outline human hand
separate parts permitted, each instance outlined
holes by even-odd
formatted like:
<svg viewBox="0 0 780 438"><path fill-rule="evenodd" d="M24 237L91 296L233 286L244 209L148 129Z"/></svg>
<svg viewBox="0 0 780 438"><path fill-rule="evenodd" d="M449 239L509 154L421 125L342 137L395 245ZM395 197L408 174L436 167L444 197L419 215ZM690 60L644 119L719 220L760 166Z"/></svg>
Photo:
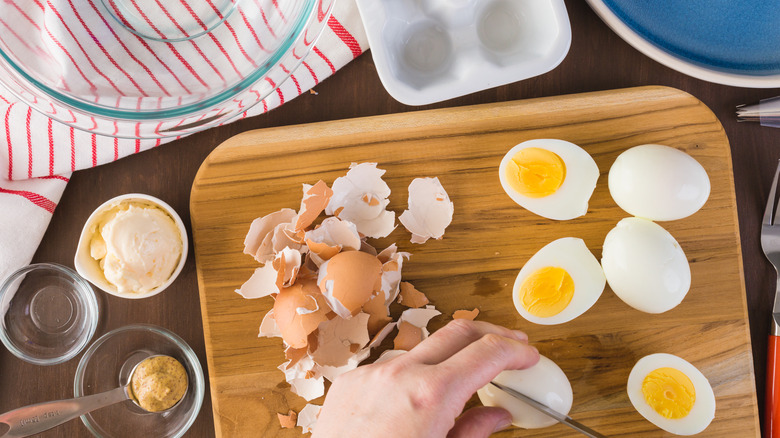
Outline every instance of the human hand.
<svg viewBox="0 0 780 438"><path fill-rule="evenodd" d="M487 384L503 370L528 368L539 360L539 352L527 343L527 335L485 322L459 319L452 321L407 353L386 362L362 366L337 378L330 387L316 425L312 438L351 438L380 437L405 438L481 438L510 426L512 419L508 411L494 407L480 407L469 409L458 418L466 403L477 390Z"/></svg>

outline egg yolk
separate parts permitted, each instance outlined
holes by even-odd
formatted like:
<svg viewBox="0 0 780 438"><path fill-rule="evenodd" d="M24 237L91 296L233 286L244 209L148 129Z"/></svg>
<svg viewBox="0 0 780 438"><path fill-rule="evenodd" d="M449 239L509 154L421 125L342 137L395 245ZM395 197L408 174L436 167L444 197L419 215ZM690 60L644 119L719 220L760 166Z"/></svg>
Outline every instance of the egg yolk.
<svg viewBox="0 0 780 438"><path fill-rule="evenodd" d="M520 287L519 293L524 308L532 315L543 318L550 317L558 314L568 306L572 299L574 292L574 281L565 269L558 267L545 267L535 271L524 280Z"/></svg>
<svg viewBox="0 0 780 438"><path fill-rule="evenodd" d="M665 367L654 370L645 377L642 383L642 391L646 402L660 415L668 419L681 419L689 414L695 402L695 389L689 377L682 372L674 368Z"/></svg>
<svg viewBox="0 0 780 438"><path fill-rule="evenodd" d="M556 154L546 149L530 147L520 150L510 161L506 169L506 175L510 186L520 194L532 198L539 198L549 196L557 191L565 179L566 169L563 160Z"/></svg>

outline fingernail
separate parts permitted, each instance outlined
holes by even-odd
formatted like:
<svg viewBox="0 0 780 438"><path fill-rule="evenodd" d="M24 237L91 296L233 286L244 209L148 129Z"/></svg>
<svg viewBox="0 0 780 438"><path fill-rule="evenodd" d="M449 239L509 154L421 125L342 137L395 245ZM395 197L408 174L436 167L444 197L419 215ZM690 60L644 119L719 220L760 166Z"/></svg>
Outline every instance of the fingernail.
<svg viewBox="0 0 780 438"><path fill-rule="evenodd" d="M505 430L512 426L511 418L507 419L505 419L497 423L495 428L493 432L494 433Z"/></svg>

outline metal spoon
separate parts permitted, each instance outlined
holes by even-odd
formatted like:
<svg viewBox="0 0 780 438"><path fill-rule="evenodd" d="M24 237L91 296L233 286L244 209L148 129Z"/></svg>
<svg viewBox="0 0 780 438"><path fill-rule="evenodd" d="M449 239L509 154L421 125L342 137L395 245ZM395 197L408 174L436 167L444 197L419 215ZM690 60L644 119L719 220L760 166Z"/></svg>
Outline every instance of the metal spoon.
<svg viewBox="0 0 780 438"><path fill-rule="evenodd" d="M119 374L120 380L118 388L97 394L64 400L45 402L31 405L16 409L0 415L0 438L19 438L37 434L95 410L127 400L132 400L139 408L143 409L133 397L130 385L133 375L141 364L149 359L163 355L151 355L146 352L137 352L129 357L122 366ZM165 412L176 406L186 394L187 388L181 398L174 405L167 409L159 412Z"/></svg>

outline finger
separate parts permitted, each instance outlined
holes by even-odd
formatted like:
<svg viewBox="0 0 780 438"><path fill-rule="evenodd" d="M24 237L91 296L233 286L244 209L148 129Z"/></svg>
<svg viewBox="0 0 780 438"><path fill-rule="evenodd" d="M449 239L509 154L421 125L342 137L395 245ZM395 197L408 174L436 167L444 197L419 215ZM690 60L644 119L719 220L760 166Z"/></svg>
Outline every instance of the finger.
<svg viewBox="0 0 780 438"><path fill-rule="evenodd" d="M537 363L539 359L539 353L534 347L522 342L491 333L480 338L438 365L436 372L444 381L458 382L448 386L449 395L455 400L465 402L480 388L484 386L497 376L501 371L528 368Z"/></svg>
<svg viewBox="0 0 780 438"><path fill-rule="evenodd" d="M475 407L464 412L449 432L446 438L485 438L495 432L505 429L511 425L512 419L511 415L506 409L495 407Z"/></svg>
<svg viewBox="0 0 780 438"><path fill-rule="evenodd" d="M417 362L431 365L440 363L487 334L494 334L519 341L527 342L528 338L525 333L482 321L473 321L459 319L451 321L428 338L419 344L406 354L408 360L413 360Z"/></svg>

